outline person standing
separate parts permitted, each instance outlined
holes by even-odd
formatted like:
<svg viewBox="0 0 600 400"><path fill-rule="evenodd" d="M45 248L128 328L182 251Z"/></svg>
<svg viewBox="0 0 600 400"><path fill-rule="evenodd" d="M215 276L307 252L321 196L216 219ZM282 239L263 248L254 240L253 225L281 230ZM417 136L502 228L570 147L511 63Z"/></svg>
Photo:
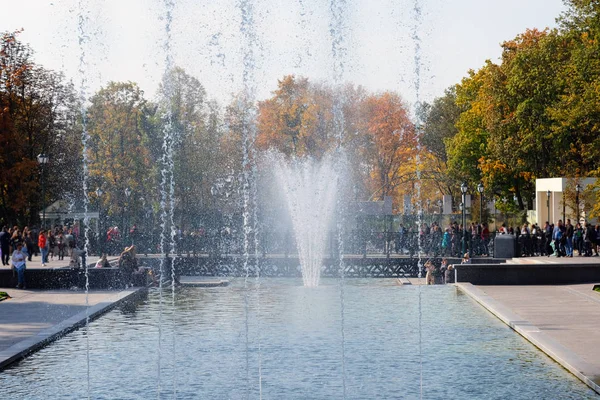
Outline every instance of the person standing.
<svg viewBox="0 0 600 400"><path fill-rule="evenodd" d="M13 253L12 258L12 267L16 270L17 274L18 280L17 288L21 289L25 289L25 282L26 256L22 251L22 247L23 247L22 243L18 243Z"/></svg>
<svg viewBox="0 0 600 400"><path fill-rule="evenodd" d="M435 284L435 280L434 275L435 268L434 264L430 261L425 262L426 276L426 285L433 285Z"/></svg>
<svg viewBox="0 0 600 400"><path fill-rule="evenodd" d="M34 253L35 249L33 235L31 231L28 231L25 237L25 247L27 250L28 257L28 261L32 261L32 257Z"/></svg>
<svg viewBox="0 0 600 400"><path fill-rule="evenodd" d="M566 257L573 257L573 244L574 228L572 224L570 219L567 219L565 228L566 244L565 242Z"/></svg>
<svg viewBox="0 0 600 400"><path fill-rule="evenodd" d="M0 233L0 250L2 254L2 265L9 265L10 255L10 235L8 231L8 227L5 225Z"/></svg>
<svg viewBox="0 0 600 400"><path fill-rule="evenodd" d="M60 260L64 260L65 247L64 238L64 234L61 228L58 233L56 239L58 250L58 259Z"/></svg>
<svg viewBox="0 0 600 400"><path fill-rule="evenodd" d="M11 239L10 245L13 251L15 250L18 244L22 244L23 242L23 238L19 229L15 227L12 234Z"/></svg>
<svg viewBox="0 0 600 400"><path fill-rule="evenodd" d="M48 243L46 230L42 229L40 232L38 239L38 246L40 250L42 259L42 267L45 267L48 262Z"/></svg>
<svg viewBox="0 0 600 400"><path fill-rule="evenodd" d="M487 257L489 253L489 249L490 233L488 226L488 225L485 221L482 225L481 235L482 245L482 256Z"/></svg>
<svg viewBox="0 0 600 400"><path fill-rule="evenodd" d="M50 261L53 261L55 255L58 256L58 252L57 249L55 236L51 230L49 230L48 233L48 249L49 253Z"/></svg>
<svg viewBox="0 0 600 400"><path fill-rule="evenodd" d="M564 244L566 241L564 236L565 230L562 220L559 220L556 226L554 227L552 235L552 239L554 243L555 247L554 248L556 257L560 257L566 254Z"/></svg>
<svg viewBox="0 0 600 400"><path fill-rule="evenodd" d="M72 257L73 249L75 246L75 238L73 234L72 228L69 228L66 235L64 237L64 245L66 248L68 257Z"/></svg>
<svg viewBox="0 0 600 400"><path fill-rule="evenodd" d="M579 256L583 256L583 229L580 223L578 222L574 230L574 248L578 250L578 254Z"/></svg>

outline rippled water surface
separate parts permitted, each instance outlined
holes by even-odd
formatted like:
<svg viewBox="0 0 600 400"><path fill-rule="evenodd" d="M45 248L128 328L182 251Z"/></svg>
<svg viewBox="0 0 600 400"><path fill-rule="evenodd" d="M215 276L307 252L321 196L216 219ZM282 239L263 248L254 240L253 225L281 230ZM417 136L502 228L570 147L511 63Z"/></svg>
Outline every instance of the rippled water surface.
<svg viewBox="0 0 600 400"><path fill-rule="evenodd" d="M300 280L263 280L260 290L260 316L256 308L256 291L251 288L248 293L250 316L246 319L243 281L234 281L228 288L182 289L177 293L176 310L163 304L160 383L157 369L159 353L158 334L159 302L156 290L135 307L115 310L90 324L91 399L135 399L156 398L160 386L160 398L174 398L174 389L179 399L227 399L258 398L259 356L262 369L262 396L266 399L334 399L342 397L342 367L340 297L335 281L325 279L319 288L303 288ZM423 371L423 399L598 399L591 390L452 286L422 287ZM345 361L347 396L353 399L415 399L420 393L419 372L417 287L400 287L392 280L348 280L345 289ZM0 373L0 391L11 399L86 399L86 345L83 331L76 331L8 369Z"/></svg>

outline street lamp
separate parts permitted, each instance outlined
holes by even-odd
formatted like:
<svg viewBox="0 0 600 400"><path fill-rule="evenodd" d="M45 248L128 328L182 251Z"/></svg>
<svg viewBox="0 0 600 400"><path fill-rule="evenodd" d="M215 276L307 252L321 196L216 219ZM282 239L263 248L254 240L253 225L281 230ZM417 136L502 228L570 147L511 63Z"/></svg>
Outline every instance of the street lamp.
<svg viewBox="0 0 600 400"><path fill-rule="evenodd" d="M483 223L483 197L484 187L482 183L479 183L477 187L477 191L479 192L480 198L480 218L482 225Z"/></svg>
<svg viewBox="0 0 600 400"><path fill-rule="evenodd" d="M95 191L98 203L98 242L100 249L100 255L101 257L104 252L104 247L103 245L104 239L102 223L101 212L101 197L103 193L102 189L99 186Z"/></svg>
<svg viewBox="0 0 600 400"><path fill-rule="evenodd" d="M462 254L463 256L466 252L466 231L467 233L466 224L466 215L465 211L466 205L466 194L468 190L468 185L464 182L463 182L460 187L462 195L462 205L461 209L462 213L462 223L463 227L462 238Z"/></svg>
<svg viewBox="0 0 600 400"><path fill-rule="evenodd" d="M49 157L43 153L42 153L37 156L37 158L38 162L41 168L41 173L42 195L42 211L43 215L42 227L44 230L46 225L45 210L45 183L44 178L45 166L48 162L49 161Z"/></svg>
<svg viewBox="0 0 600 400"><path fill-rule="evenodd" d="M547 190L547 207L548 219L549 225L552 221L552 219L550 217L550 199L551 191L549 190Z"/></svg>
<svg viewBox="0 0 600 400"><path fill-rule="evenodd" d="M494 231L497 232L497 200L495 196L493 196L494 217Z"/></svg>
<svg viewBox="0 0 600 400"><path fill-rule="evenodd" d="M517 208L517 210L515 214L515 223L516 227L515 234L519 228L518 225L519 225L518 220L518 214L519 210L518 197L515 192L514 196L513 194L513 199L515 204Z"/></svg>
<svg viewBox="0 0 600 400"><path fill-rule="evenodd" d="M128 186L124 191L127 201L127 208L129 205L129 198L131 194L131 190ZM123 225L124 230L123 235L128 237L127 238L129 241L129 230L127 226L127 229L124 222ZM127 225L129 225L130 220L129 211L125 206L126 213L127 213L126 217L127 221Z"/></svg>
<svg viewBox="0 0 600 400"><path fill-rule="evenodd" d="M575 188L576 192L576 223L578 223L580 218L580 214L579 197L579 193L581 192L582 188L578 183Z"/></svg>

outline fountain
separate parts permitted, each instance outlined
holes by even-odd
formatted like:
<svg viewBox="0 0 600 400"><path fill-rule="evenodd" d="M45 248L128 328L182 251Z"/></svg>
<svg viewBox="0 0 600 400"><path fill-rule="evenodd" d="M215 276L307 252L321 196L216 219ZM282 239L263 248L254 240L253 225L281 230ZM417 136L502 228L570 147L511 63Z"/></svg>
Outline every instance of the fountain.
<svg viewBox="0 0 600 400"><path fill-rule="evenodd" d="M332 228L331 223L334 215L339 177L335 167L335 162L332 154L326 155L323 160L316 160L312 158L301 158L293 157L288 163L282 155L272 154L271 158L275 169L275 173L282 188L286 199L296 239L304 286L315 287L319 285L321 269L328 236Z"/></svg>
<svg viewBox="0 0 600 400"><path fill-rule="evenodd" d="M206 251L197 258L224 264L238 262L244 274L226 276L232 281L229 287L178 288L175 264L191 257L178 256L175 208L180 206L176 194L176 145L183 135L168 103L177 87L167 76L175 66L178 1L164 0L164 100L158 112L163 128L155 133L161 140L159 178L155 183L156 235L160 237L157 269L161 272L158 286L130 310L114 309L96 321L86 319L85 329L73 332L0 375L0 385L16 398L56 397L91 398L264 398L444 398L453 399L493 397L500 389L504 398L517 398L525 389L536 395L552 386L551 396L559 398L571 393L582 397L589 394L578 382L501 324L451 287L426 288L399 287L394 279L346 279L344 252L345 217L347 166L344 135L355 127L343 114L350 100L341 89L323 113L332 115L325 128L334 148L320 158L283 154L270 149L262 159L256 148L257 134L257 63L268 40L261 39L262 19L258 1L238 0L234 9L239 15L238 34L239 54L230 55L225 47L217 49L221 58L238 56L242 86L239 102L239 169L228 173L227 185L239 185L237 193L238 244L235 252ZM258 167L266 165L276 178L276 185L287 206L296 243L303 287L295 277L264 278L268 257L260 253L262 236ZM335 88L342 88L349 70L351 4L346 0L330 0L327 7L332 79ZM86 108L89 66L85 1L80 1L80 98L83 133L83 186L86 228L91 181L88 175ZM421 0L413 0L414 88L419 102L421 79ZM311 8L306 0L299 0L302 31L311 25ZM321 278L328 243L335 274ZM417 160L416 180L417 206L421 212L421 162ZM419 241L418 263L420 276L422 257ZM212 32L215 44L223 32ZM305 48L302 55L311 56L312 52ZM428 371L424 380L423 359ZM199 218L182 212L184 218ZM170 293L163 282L170 281ZM86 294L89 281L86 267Z"/></svg>

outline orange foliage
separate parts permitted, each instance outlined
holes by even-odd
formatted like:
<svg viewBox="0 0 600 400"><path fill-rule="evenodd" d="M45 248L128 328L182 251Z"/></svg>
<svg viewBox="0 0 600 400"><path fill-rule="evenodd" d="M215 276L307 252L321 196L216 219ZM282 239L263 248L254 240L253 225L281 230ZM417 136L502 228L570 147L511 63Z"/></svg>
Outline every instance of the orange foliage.
<svg viewBox="0 0 600 400"><path fill-rule="evenodd" d="M391 195L400 184L415 179L415 170L414 165L417 152L417 138L414 126L410 120L406 107L399 96L394 93L386 92L380 95L374 95L367 97L361 107L363 119L363 129L370 139L369 144L364 150L364 155L371 165L371 175L374 185L374 193L379 193L381 198L387 195Z"/></svg>

